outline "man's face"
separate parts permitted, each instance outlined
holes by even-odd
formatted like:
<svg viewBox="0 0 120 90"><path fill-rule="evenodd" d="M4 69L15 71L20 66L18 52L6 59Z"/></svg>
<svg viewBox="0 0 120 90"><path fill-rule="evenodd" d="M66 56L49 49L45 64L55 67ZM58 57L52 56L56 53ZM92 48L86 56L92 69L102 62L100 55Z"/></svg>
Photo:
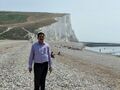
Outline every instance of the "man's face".
<svg viewBox="0 0 120 90"><path fill-rule="evenodd" d="M38 41L43 42L44 40L44 35L42 34L40 34L38 38Z"/></svg>

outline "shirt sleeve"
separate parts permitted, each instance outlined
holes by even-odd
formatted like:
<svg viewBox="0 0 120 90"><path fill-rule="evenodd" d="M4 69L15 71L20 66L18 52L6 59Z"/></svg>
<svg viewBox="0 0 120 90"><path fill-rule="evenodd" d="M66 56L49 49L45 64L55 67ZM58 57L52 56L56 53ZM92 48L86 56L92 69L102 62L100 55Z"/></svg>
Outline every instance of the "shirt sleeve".
<svg viewBox="0 0 120 90"><path fill-rule="evenodd" d="M49 45L47 50L48 56L48 64L50 68L52 64L51 57L51 51Z"/></svg>
<svg viewBox="0 0 120 90"><path fill-rule="evenodd" d="M32 45L29 57L29 63L28 61L29 67L27 68L32 68L33 61L34 57L34 50L33 45Z"/></svg>

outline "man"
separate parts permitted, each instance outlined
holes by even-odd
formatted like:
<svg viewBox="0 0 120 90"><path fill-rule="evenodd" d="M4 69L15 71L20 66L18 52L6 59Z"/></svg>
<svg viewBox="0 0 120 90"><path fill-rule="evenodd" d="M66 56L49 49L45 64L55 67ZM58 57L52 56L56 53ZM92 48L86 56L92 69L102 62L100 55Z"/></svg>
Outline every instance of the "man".
<svg viewBox="0 0 120 90"><path fill-rule="evenodd" d="M49 70L51 74L52 70L51 63L51 56L50 49L49 45L45 42L44 41L45 34L41 32L39 33L38 33L37 37L38 41L32 45L30 54L29 59L29 70L30 74L32 70L32 65L34 61L34 90L45 90L45 82L48 69L49 66Z"/></svg>

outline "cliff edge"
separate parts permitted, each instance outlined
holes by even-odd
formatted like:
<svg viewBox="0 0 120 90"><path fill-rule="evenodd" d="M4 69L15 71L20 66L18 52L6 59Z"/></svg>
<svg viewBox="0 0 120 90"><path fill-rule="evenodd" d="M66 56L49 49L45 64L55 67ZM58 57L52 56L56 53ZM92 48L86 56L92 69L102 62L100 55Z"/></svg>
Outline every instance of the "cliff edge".
<svg viewBox="0 0 120 90"><path fill-rule="evenodd" d="M0 39L2 40L6 39L15 40L35 40L36 36L37 33L42 31L43 32L46 34L46 39L52 41L64 41L68 42L69 41L76 42L78 41L75 35L71 25L70 14L58 13L47 13L31 12L0 12Z"/></svg>

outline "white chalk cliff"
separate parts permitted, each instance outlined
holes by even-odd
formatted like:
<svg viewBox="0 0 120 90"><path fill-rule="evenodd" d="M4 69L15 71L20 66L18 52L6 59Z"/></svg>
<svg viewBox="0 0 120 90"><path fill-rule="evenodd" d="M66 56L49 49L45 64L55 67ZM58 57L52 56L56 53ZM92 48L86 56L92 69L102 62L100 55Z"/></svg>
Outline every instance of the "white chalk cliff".
<svg viewBox="0 0 120 90"><path fill-rule="evenodd" d="M73 30L72 29L71 23L70 16L71 15L68 14L64 15L65 16L55 18L55 20L58 22L53 23L50 25L42 27L36 30L36 32L40 32L41 31L45 33L46 34L46 38L47 40L56 41L64 41L69 42L67 41L77 42L78 41L75 35Z"/></svg>

